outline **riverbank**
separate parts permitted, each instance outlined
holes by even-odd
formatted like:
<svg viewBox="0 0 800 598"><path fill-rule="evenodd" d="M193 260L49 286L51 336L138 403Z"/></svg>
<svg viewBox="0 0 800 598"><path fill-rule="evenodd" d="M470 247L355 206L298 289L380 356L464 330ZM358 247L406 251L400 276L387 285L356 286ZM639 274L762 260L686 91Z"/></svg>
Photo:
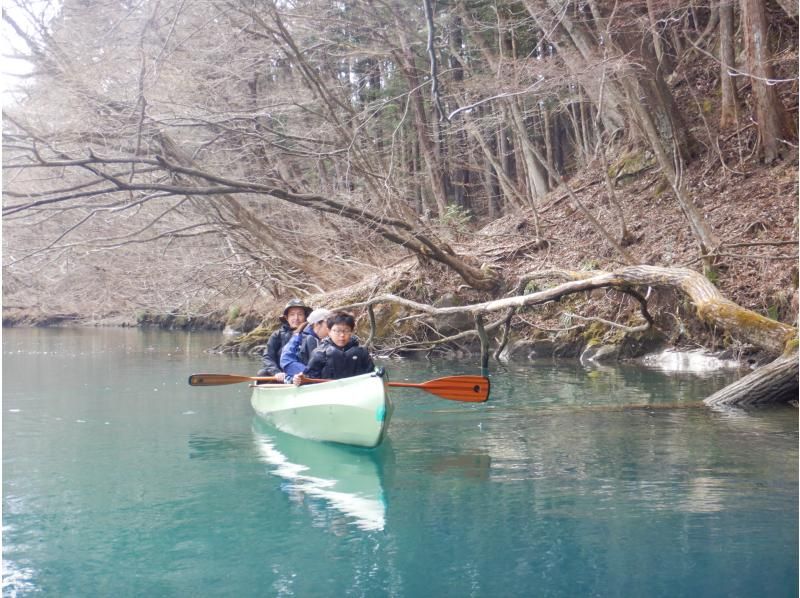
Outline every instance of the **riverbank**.
<svg viewBox="0 0 800 598"><path fill-rule="evenodd" d="M360 303L385 293L437 307L468 305L516 294L529 294L546 288L554 282L534 278L518 289L521 276L560 269L581 273L618 268L617 256L597 230L574 209L564 193L557 189L549 195L535 214L529 209L497 219L476 230L459 233L450 241L454 250L482 267L502 274L504 288L494 295L465 287L461 278L439 264L407 256L378 271L365 270L360 282L303 297L310 306L334 308ZM699 163L686 171L687 185L703 190L703 209L712 228L732 246L716 259L705 275L730 301L769 318L796 326L798 310L798 267L789 254L796 251L797 220L796 165L787 161L739 178L725 172L710 172ZM647 300L655 325L647 334L626 332L617 327L642 323L636 301L613 291L599 289L535 307L516 310L498 358L526 358L531 352L572 359L591 354L595 360L635 359L647 353L670 349L702 346L714 352L727 351L761 363L753 348L698 321L694 308L677 291L654 290ZM200 305L142 307L130 300L68 301L71 285L64 281L59 293L50 294L15 279L4 279L3 326L127 326L156 327L168 330L216 330L227 333L215 351L257 355L276 326L286 297L267 298L251 293L234 297L219 296ZM699 268L696 247L691 243L676 204L653 196L653 186L660 182L660 174L647 170L620 183L616 191L636 235L627 249L648 264ZM467 355L479 350L475 336L444 343L440 340L475 328L471 317L430 318L394 305L375 306L376 328L372 331L366 311L357 309L359 336L372 339L375 350L389 354L419 353L446 356ZM592 201L603 173L587 169L568 183L583 201ZM535 217L547 226L547 244L531 244ZM613 211L601 202L596 215L611 230L615 225ZM503 343L502 333L493 333L493 351ZM83 288L82 297L103 295ZM785 244L795 238L795 246Z"/></svg>
<svg viewBox="0 0 800 598"><path fill-rule="evenodd" d="M227 329L234 332L247 332L254 329L261 323L262 319L258 314L253 313L231 319L226 312L217 312L205 315L170 313L157 314L148 312L127 315L121 314L90 315L73 313L69 314L47 313L36 312L26 309L13 307L3 308L3 327L68 327L72 326L89 327L129 327L156 328L166 330L198 331L203 330L212 331L216 330L223 331Z"/></svg>
<svg viewBox="0 0 800 598"><path fill-rule="evenodd" d="M645 335L624 335L614 344L591 338L576 329L567 334L562 331L548 334L531 327L526 335L513 337L497 355L494 364L501 364L549 361L578 362L587 367L601 367L616 363L632 363L665 371L700 373L719 370L746 370L767 362L770 357L762 352L742 346L711 350L680 340L658 331ZM168 331L219 331L219 343L208 347L207 352L222 354L237 354L250 357L259 357L265 348L266 340L273 330L255 314L242 315L232 322L219 314L201 318L167 314L162 316L150 315L138 318L113 317L88 319L73 315L36 318L20 317L4 321L4 327L25 328L107 327L157 329ZM480 356L480 344L476 339L443 345L425 352L426 356L450 360L472 359ZM372 348L378 354L383 356L408 357L418 356L422 351L393 347L384 339ZM363 338L369 338L371 332L362 325L359 332Z"/></svg>

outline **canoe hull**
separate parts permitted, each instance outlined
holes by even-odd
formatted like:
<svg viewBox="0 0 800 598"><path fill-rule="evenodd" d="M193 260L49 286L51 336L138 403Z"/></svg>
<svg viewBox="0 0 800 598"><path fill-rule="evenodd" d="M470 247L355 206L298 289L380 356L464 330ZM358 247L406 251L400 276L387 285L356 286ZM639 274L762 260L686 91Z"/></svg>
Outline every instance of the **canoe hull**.
<svg viewBox="0 0 800 598"><path fill-rule="evenodd" d="M283 432L304 438L371 448L380 444L388 426L393 409L388 393L385 378L374 373L317 384L309 384L298 387L277 384L254 386L251 401L254 410L259 417Z"/></svg>

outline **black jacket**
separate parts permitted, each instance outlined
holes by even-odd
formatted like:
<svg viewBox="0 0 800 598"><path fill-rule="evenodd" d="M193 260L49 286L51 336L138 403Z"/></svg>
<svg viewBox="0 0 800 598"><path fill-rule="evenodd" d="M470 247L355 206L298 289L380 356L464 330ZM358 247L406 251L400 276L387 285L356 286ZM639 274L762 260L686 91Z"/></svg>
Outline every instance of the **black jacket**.
<svg viewBox="0 0 800 598"><path fill-rule="evenodd" d="M257 374L264 376L274 376L282 371L279 364L282 349L290 340L294 332L292 328L287 323L283 323L279 329L274 332L270 337L262 357L263 367Z"/></svg>
<svg viewBox="0 0 800 598"><path fill-rule="evenodd" d="M369 373L376 369L368 350L358 344L358 340L353 337L345 347L340 348L332 342L330 338L324 339L312 353L303 375L311 378L338 379Z"/></svg>

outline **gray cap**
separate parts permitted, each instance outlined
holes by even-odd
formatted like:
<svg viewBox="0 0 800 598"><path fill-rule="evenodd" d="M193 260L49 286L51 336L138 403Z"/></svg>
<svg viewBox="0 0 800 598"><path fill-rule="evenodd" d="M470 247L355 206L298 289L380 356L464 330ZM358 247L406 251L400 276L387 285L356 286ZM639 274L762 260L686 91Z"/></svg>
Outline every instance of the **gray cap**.
<svg viewBox="0 0 800 598"><path fill-rule="evenodd" d="M307 319L307 323L311 324L315 324L324 320L331 316L333 312L327 309L319 308L314 310L308 315Z"/></svg>

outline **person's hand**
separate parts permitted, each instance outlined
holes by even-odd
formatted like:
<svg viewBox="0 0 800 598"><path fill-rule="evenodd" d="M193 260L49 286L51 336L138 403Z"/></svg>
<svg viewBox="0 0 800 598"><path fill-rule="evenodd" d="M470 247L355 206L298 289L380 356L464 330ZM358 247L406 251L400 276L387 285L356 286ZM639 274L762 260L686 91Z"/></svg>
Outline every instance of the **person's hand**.
<svg viewBox="0 0 800 598"><path fill-rule="evenodd" d="M281 372L277 373L274 377L278 382L283 382L285 378L285 373Z"/></svg>
<svg viewBox="0 0 800 598"><path fill-rule="evenodd" d="M299 373L295 375L294 374L292 382L295 386L299 386L303 384L305 380L305 376L301 373Z"/></svg>

